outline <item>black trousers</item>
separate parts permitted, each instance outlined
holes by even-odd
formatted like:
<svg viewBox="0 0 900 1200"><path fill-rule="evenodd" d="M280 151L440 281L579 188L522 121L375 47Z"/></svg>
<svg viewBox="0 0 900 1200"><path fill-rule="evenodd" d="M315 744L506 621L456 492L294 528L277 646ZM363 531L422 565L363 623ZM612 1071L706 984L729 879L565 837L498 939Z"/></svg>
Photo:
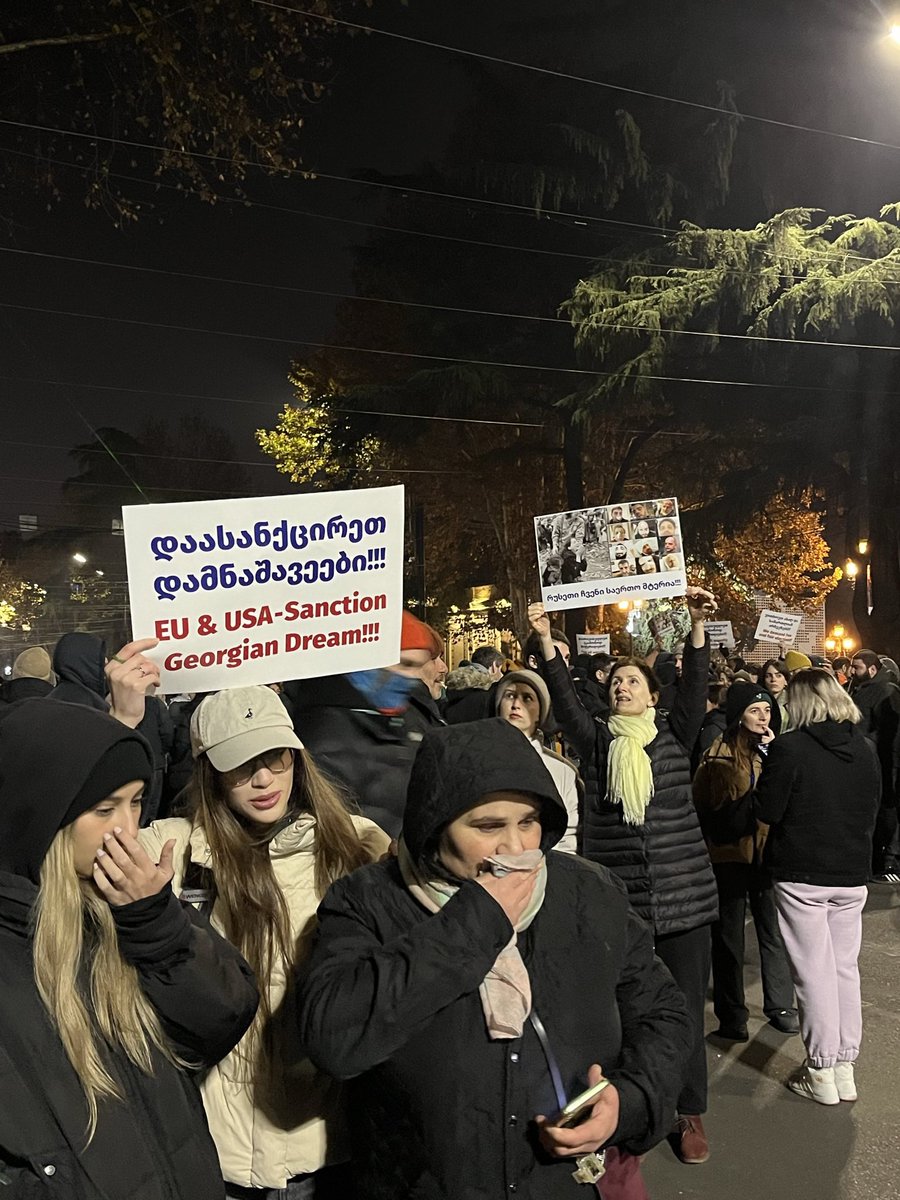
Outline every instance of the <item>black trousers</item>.
<svg viewBox="0 0 900 1200"><path fill-rule="evenodd" d="M677 1102L678 1113L688 1115L702 1115L707 1109L707 1066L704 1030L704 1014L711 960L711 937L709 925L686 931L656 936L655 952L667 967L684 995L694 1030L694 1043L685 1071L682 1089Z"/></svg>
<svg viewBox="0 0 900 1200"><path fill-rule="evenodd" d="M712 962L714 1010L721 1025L731 1028L746 1024L748 1016L744 990L744 966L746 911L749 900L759 946L764 1010L767 1017L794 1008L793 985L789 965L779 928L770 875L755 865L734 862L713 864L719 895L719 920L712 925Z"/></svg>
<svg viewBox="0 0 900 1200"><path fill-rule="evenodd" d="M892 799L890 803L881 805L878 812L873 842L873 875L886 871L896 871L900 866L900 825L896 800Z"/></svg>

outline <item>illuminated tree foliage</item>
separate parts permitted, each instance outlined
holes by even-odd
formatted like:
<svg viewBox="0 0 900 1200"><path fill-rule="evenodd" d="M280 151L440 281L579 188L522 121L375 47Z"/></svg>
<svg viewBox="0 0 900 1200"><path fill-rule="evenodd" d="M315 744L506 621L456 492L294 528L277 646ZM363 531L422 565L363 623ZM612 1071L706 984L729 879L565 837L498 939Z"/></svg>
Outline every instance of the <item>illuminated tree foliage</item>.
<svg viewBox="0 0 900 1200"><path fill-rule="evenodd" d="M752 416L767 429L766 446L743 476L744 491L731 493L746 508L779 491L794 492L810 486L826 489L829 503L838 502L847 510L849 545L863 534L871 540L872 612L868 612L865 589L856 589L855 619L864 640L887 652L900 651L900 481L895 450L900 430L900 409L894 401L900 382L900 346L894 317L900 280L900 209L895 205L882 209L879 219L844 215L815 219L816 209L789 209L750 229L704 229L688 223L654 257L654 266L638 256L626 266L606 269L579 282L566 306L583 358L615 373L600 378L583 401L588 412L626 395L653 402L672 395L664 376L690 373L701 396L703 378L744 378L767 385L752 395ZM747 413L746 397L727 392L737 424ZM769 574L779 573L776 555L771 556ZM841 343L829 350L816 343Z"/></svg>
<svg viewBox="0 0 900 1200"><path fill-rule="evenodd" d="M275 174L300 167L299 143L304 111L322 95L328 71L328 46L338 31L327 23L245 0L167 0L149 6L124 0L76 0L55 4L8 0L0 17L0 56L6 119L44 128L21 129L14 138L20 172L51 201L74 196L71 172L59 170L54 158L84 167L83 197L88 206L108 208L117 221L138 218L141 206L114 177L116 149L123 151L123 167L134 168L139 144L163 148L155 160L155 174L197 190L209 201L224 187L238 191L251 163ZM337 16L353 6L353 0L311 0L300 7L324 16ZM68 132L114 139L110 143L69 136Z"/></svg>
<svg viewBox="0 0 900 1200"><path fill-rule="evenodd" d="M262 451L273 457L278 470L306 489L351 487L360 475L370 473L382 448L377 439L371 436L351 436L348 425L332 407L331 398L316 395L314 380L310 372L297 368L289 377L295 389L296 403L285 405L273 430L256 430L256 439ZM368 481L358 484L366 487Z"/></svg>
<svg viewBox="0 0 900 1200"><path fill-rule="evenodd" d="M0 629L28 633L40 615L47 591L34 583L21 578L4 563L0 562Z"/></svg>

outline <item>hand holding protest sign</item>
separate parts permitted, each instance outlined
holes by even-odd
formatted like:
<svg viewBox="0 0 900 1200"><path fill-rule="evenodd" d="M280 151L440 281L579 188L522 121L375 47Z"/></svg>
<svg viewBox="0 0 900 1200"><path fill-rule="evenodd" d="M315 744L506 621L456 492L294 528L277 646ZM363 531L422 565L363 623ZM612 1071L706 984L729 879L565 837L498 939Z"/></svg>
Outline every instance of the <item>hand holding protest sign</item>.
<svg viewBox="0 0 900 1200"><path fill-rule="evenodd" d="M154 649L158 644L157 638L148 638L130 642L109 659L105 668L105 673L110 690L111 705L110 714L122 723L136 729L142 720L145 712L145 699L160 683L160 673L158 665L145 656L144 652Z"/></svg>
<svg viewBox="0 0 900 1200"><path fill-rule="evenodd" d="M132 619L135 634L156 637L160 645L146 656L159 667L161 686L168 691L209 691L242 684L271 682L386 666L398 661L402 604L404 494L402 486L353 491L127 507L123 511Z"/></svg>

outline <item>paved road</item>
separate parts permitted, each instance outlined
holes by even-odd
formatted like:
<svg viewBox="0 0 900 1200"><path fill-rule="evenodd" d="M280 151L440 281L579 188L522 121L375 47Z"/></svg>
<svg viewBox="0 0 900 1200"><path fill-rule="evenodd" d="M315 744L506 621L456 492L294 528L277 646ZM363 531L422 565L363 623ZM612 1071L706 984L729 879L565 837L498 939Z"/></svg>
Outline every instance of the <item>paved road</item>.
<svg viewBox="0 0 900 1200"><path fill-rule="evenodd" d="M762 1017L755 940L748 927L748 968L751 1041L738 1046L708 1042L711 1099L705 1124L711 1143L712 1156L706 1164L686 1167L677 1161L666 1143L645 1158L644 1175L653 1200L900 1200L900 887L872 886L864 916L861 964L864 1017L864 1042L857 1070L859 1102L829 1108L791 1094L784 1083L804 1058L800 1038L779 1036ZM717 1025L708 1009L707 1030Z"/></svg>

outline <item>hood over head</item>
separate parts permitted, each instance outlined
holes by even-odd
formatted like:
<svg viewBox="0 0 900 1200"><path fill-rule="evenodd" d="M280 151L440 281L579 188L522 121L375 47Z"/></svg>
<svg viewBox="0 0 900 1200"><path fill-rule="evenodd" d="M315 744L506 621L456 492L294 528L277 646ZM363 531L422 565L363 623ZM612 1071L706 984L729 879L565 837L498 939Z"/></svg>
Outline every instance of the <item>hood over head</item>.
<svg viewBox="0 0 900 1200"><path fill-rule="evenodd" d="M830 720L803 726L801 730L842 762L851 762L854 757L854 743L862 734L854 723L847 721L838 722Z"/></svg>
<svg viewBox="0 0 900 1200"><path fill-rule="evenodd" d="M479 804L487 793L504 790L524 793L537 798L541 802L542 850L547 853L564 835L567 823L566 809L553 781L540 756L518 729L498 717L487 720L433 729L426 732L414 762L408 788L402 836L414 862L419 863L435 845L442 830L460 815Z"/></svg>
<svg viewBox="0 0 900 1200"><path fill-rule="evenodd" d="M149 780L152 776L152 754L146 739L115 719L93 709L47 698L21 701L8 706L0 718L0 870L39 882L40 869L56 833L115 789L135 779Z"/></svg>
<svg viewBox="0 0 900 1200"><path fill-rule="evenodd" d="M82 632L72 632L61 636L54 649L53 668L59 679L82 685L103 699L109 690L104 670L107 656L105 642L96 635Z"/></svg>

